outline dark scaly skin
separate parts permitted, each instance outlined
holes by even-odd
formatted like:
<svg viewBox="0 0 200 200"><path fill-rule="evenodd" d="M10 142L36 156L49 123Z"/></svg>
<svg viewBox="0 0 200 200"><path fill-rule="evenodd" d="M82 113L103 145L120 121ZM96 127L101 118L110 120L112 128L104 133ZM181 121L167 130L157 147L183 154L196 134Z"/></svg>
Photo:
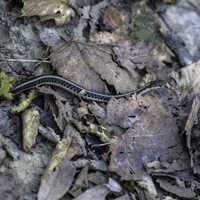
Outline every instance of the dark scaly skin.
<svg viewBox="0 0 200 200"><path fill-rule="evenodd" d="M163 85L163 81L153 81L148 83L143 87L123 94L115 95L111 95L103 94L95 92L88 90L77 84L69 80L68 80L56 75L43 75L41 76L35 77L24 82L20 83L13 87L12 91L14 95L21 93L28 90L36 88L40 86L55 86L61 89L77 96L79 96L85 99L98 102L108 102L110 99L115 98L121 98L125 97L130 96L133 94L137 94L142 91L148 88L150 88L156 86L161 86Z"/></svg>

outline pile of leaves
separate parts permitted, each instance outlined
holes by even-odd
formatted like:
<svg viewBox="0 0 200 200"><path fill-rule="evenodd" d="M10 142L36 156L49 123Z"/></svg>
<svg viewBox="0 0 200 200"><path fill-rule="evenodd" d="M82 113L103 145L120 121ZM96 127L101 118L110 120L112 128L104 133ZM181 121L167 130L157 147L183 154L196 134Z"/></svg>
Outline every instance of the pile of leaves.
<svg viewBox="0 0 200 200"><path fill-rule="evenodd" d="M199 68L199 43L194 41L199 37L199 15L200 5L197 0L169 1L95 0L36 0L10 1L2 0L0 14L0 64L1 68L0 79L0 199L9 200L21 199L56 200L94 200L137 200L166 200L199 199L199 185L198 177L200 172L199 149ZM104 94L119 94L128 92L147 85L150 81L162 80L164 84L147 87L139 93L118 99L112 99L107 103L101 103L85 100L55 87L40 87L35 90L16 95L12 94L12 87L25 79L44 74L56 74L76 83L89 90ZM189 20L193 19L193 23L189 24Z"/></svg>

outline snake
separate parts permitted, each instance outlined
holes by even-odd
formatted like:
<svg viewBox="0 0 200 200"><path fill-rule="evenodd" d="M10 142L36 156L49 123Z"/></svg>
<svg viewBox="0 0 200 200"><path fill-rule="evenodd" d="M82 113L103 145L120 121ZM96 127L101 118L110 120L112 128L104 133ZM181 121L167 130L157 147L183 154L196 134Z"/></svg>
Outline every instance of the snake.
<svg viewBox="0 0 200 200"><path fill-rule="evenodd" d="M161 80L157 80L148 82L145 86L122 94L103 94L89 90L74 82L57 75L40 75L42 76L37 76L14 85L12 89L12 93L15 95L19 94L23 92L43 86L51 86L59 88L65 91L82 98L88 100L98 102L102 102L106 103L108 102L112 99L117 99L125 97L128 97L134 94L137 94L145 90L145 89L157 86L161 86L163 85L163 81Z"/></svg>

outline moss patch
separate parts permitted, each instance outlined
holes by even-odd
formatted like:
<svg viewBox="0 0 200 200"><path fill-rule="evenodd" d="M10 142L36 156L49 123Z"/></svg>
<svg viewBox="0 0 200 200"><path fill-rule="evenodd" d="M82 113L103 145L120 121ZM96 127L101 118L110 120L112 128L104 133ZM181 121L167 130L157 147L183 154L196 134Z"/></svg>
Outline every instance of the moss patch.
<svg viewBox="0 0 200 200"><path fill-rule="evenodd" d="M152 16L150 12L145 11L143 12L142 12L135 17L133 26L133 32L131 32L130 37L135 40L144 41L154 40L158 35L156 31L156 26L153 15Z"/></svg>
<svg viewBox="0 0 200 200"><path fill-rule="evenodd" d="M31 102L35 97L35 92L33 91L31 91L27 96L23 95L22 94L21 99L19 105L18 105L14 107L13 107L11 111L14 113L18 113L23 111L29 106Z"/></svg>
<svg viewBox="0 0 200 200"><path fill-rule="evenodd" d="M10 90L11 90L12 86L12 84L15 79L13 76L9 75L2 71L0 73L0 96L10 99L12 99L12 94Z"/></svg>

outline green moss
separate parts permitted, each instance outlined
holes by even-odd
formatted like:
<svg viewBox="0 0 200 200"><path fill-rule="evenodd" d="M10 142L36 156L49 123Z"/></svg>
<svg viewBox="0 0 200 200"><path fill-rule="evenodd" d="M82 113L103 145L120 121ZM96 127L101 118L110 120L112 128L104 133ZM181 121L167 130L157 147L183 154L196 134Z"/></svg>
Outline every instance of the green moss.
<svg viewBox="0 0 200 200"><path fill-rule="evenodd" d="M31 91L27 96L23 95L22 94L21 99L19 105L18 105L14 107L13 107L11 111L17 113L21 112L27 108L30 104L31 102L35 97L35 92L33 91Z"/></svg>
<svg viewBox="0 0 200 200"><path fill-rule="evenodd" d="M12 99L12 94L10 90L11 90L12 86L12 84L15 79L13 76L9 75L2 71L0 73L0 96L10 99Z"/></svg>
<svg viewBox="0 0 200 200"><path fill-rule="evenodd" d="M157 35L155 27L154 19L152 15L149 13L144 11L144 12L135 17L134 22L133 32L131 32L130 37L135 40L144 41L148 41L154 39Z"/></svg>

